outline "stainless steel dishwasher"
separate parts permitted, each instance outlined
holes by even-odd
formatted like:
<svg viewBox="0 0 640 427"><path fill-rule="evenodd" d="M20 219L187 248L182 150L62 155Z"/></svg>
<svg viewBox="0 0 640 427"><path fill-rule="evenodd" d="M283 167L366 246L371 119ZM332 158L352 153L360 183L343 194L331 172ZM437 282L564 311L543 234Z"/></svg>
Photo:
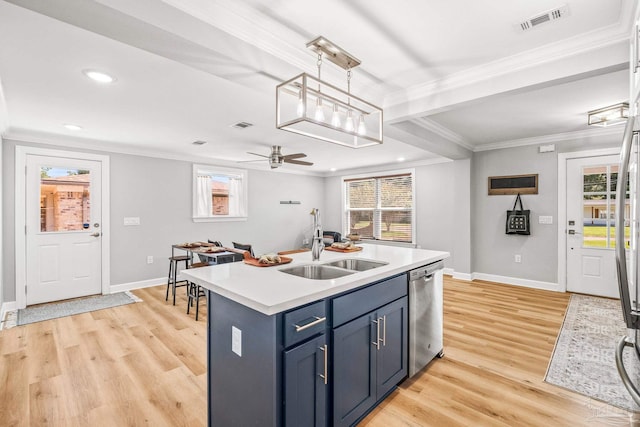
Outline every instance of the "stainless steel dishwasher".
<svg viewBox="0 0 640 427"><path fill-rule="evenodd" d="M443 357L443 271L444 265L443 261L438 261L410 271L409 273L409 377L413 376L423 368L436 356Z"/></svg>

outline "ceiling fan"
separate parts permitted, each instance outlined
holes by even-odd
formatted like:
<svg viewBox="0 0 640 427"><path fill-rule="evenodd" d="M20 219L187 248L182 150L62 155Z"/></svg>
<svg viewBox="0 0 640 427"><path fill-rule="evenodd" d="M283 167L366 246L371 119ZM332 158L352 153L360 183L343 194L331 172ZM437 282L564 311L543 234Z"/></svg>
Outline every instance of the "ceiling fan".
<svg viewBox="0 0 640 427"><path fill-rule="evenodd" d="M270 155L264 155L256 153L248 152L250 154L266 158L269 162L271 169L277 168L281 166L283 162L288 163L306 166L310 166L314 163L300 160L296 160L298 159L306 157L306 154L300 153L285 155L281 154L281 146L274 145ZM251 160L244 162L264 161L262 160Z"/></svg>

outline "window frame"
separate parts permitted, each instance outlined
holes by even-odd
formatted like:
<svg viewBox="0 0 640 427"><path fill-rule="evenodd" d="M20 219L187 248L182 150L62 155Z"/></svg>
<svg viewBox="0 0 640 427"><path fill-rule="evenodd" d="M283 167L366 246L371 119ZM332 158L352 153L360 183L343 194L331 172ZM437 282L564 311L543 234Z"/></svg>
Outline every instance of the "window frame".
<svg viewBox="0 0 640 427"><path fill-rule="evenodd" d="M212 165L194 163L192 169L192 218L194 222L218 222L247 221L249 212L248 195L248 171L244 169L229 168ZM203 174L213 175L235 177L240 177L242 185L241 210L241 215L219 215L201 216L197 215L197 202L198 198L197 189L197 179L199 174Z"/></svg>
<svg viewBox="0 0 640 427"><path fill-rule="evenodd" d="M396 175L410 174L411 178L411 195L412 199L411 216L411 241L387 240L376 238L371 239L367 238L360 238L364 241L371 243L377 243L395 245L402 245L415 246L417 241L416 230L416 211L417 207L416 194L416 177L415 168L401 169L344 176L341 177L341 225L343 236L349 235L350 229L348 218L346 182L353 180L390 177ZM374 221L377 216L376 212L383 212L388 209L380 207L380 200L376 200L376 206L373 210L374 214ZM374 224L374 230L376 229Z"/></svg>

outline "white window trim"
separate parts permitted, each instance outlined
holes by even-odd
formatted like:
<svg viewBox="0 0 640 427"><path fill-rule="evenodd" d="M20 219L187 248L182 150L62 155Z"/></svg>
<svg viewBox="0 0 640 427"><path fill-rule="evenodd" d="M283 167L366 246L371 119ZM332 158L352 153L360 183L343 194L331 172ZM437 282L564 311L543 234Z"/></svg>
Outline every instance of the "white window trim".
<svg viewBox="0 0 640 427"><path fill-rule="evenodd" d="M412 199L413 203L412 214L412 242L405 242L371 239L361 239L365 242L370 243L383 244L412 247L416 246L416 192L416 183L415 168L410 168L408 169L402 169L377 172L372 172L354 175L341 176L341 225L342 233L348 234L348 226L345 222L346 216L346 198L345 181L354 179L369 178L375 176L387 176L403 174L410 174L412 181Z"/></svg>
<svg viewBox="0 0 640 427"><path fill-rule="evenodd" d="M249 208L248 203L248 171L243 169L228 168L205 164L193 164L192 175L192 216L193 222L221 222L244 221L248 219ZM197 209L197 179L199 171L213 174L242 176L242 203L244 207L244 215L235 216L225 215L209 216L205 217L196 215Z"/></svg>

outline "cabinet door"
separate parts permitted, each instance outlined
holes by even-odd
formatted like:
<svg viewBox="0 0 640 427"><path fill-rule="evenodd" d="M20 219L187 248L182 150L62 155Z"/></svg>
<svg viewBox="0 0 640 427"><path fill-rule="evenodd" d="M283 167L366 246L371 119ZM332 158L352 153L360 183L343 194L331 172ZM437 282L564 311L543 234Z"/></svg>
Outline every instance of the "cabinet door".
<svg viewBox="0 0 640 427"><path fill-rule="evenodd" d="M376 314L378 322L380 322L380 346L377 352L376 399L379 400L401 381L408 373L408 298L404 297L377 310Z"/></svg>
<svg viewBox="0 0 640 427"><path fill-rule="evenodd" d="M375 379L376 348L374 344L377 340L375 317L370 313L355 319L333 330L333 414L334 426L350 426L376 402Z"/></svg>
<svg viewBox="0 0 640 427"><path fill-rule="evenodd" d="M325 334L312 340L284 352L284 372L285 426L300 427L319 427L327 425L327 385L325 379L328 367L328 359Z"/></svg>

